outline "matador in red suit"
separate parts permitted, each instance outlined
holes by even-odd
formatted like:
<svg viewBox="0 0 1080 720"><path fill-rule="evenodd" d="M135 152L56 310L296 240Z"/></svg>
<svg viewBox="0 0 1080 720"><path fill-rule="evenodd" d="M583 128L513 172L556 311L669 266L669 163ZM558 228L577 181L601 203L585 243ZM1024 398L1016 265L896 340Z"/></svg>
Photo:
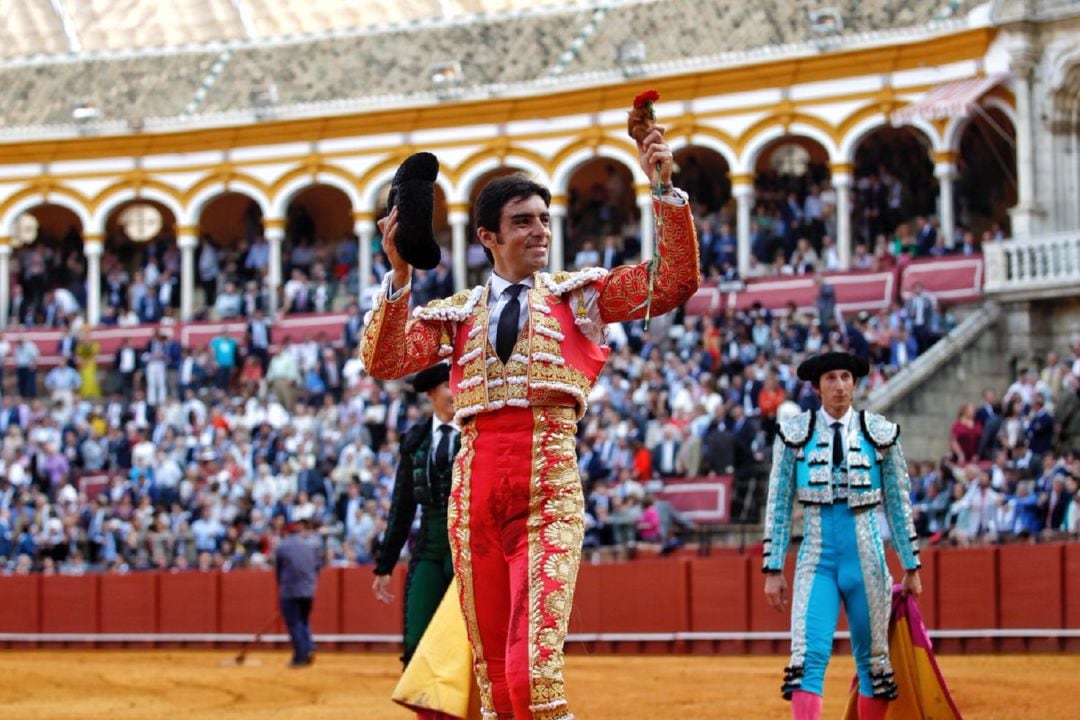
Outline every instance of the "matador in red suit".
<svg viewBox="0 0 1080 720"><path fill-rule="evenodd" d="M609 354L605 332L606 324L645 317L650 264L547 274L545 270L551 238L548 189L518 175L493 180L480 192L475 205L477 237L495 266L488 283L409 312L410 265L397 253L397 208L379 223L390 267L361 338L363 359L372 377L394 379L450 358L456 420L461 429L460 449L455 461L448 519L453 561L485 719L566 720L573 718L563 692L563 650L583 539L583 492L575 454L576 423L586 412L587 397ZM642 167L647 174L660 173L653 204L661 219L651 303L651 315L666 313L690 299L699 286L698 246L687 196L671 186L672 154L657 126L637 142Z"/></svg>

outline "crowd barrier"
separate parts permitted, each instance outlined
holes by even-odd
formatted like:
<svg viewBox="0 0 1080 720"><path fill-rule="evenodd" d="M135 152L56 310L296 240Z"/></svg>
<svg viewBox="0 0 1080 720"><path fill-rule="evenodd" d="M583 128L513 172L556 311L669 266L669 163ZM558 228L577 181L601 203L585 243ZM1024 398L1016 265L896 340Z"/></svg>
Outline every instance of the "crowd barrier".
<svg viewBox="0 0 1080 720"><path fill-rule="evenodd" d="M9 646L61 645L87 647L126 645L187 646L235 646L261 636L263 642L282 644L286 639L277 609L274 573L247 569L228 573L191 571L71 576L0 576L0 645ZM789 616L766 605L758 555L721 547L707 557L676 557L582 566L569 627L569 651L587 648L589 652L771 654L787 652ZM1057 543L922 551L924 593L919 603L939 652L1080 651L1080 544ZM324 568L313 612L313 627L322 649L397 649L400 638L404 568L399 566L390 589L399 599L389 606L373 599L371 568ZM841 618L837 643L846 644L846 628ZM893 557L890 563L895 577L900 576ZM788 561L789 582L793 559Z"/></svg>
<svg viewBox="0 0 1080 720"><path fill-rule="evenodd" d="M834 287L838 308L847 315L862 310L873 311L890 308L894 300L907 298L916 283L922 284L926 291L941 302L954 303L975 301L981 298L984 281L984 266L981 254L912 260L902 267L881 271L859 271L826 273L827 282ZM687 315L721 315L728 309L745 310L757 303L768 310L782 310L793 300L801 312L814 312L819 292L814 275L757 278L742 282L716 284L705 282L685 307Z"/></svg>
<svg viewBox="0 0 1080 720"><path fill-rule="evenodd" d="M125 339L141 354L159 332L170 338L176 338L182 346L197 351L206 349L213 338L224 334L243 344L246 338L247 326L246 318L233 321L206 321L164 324L144 324L124 327L100 326L90 330L90 338L99 345L97 359L98 363L111 363ZM271 330L272 345L277 346L287 341L302 342L323 337L327 344L341 343L347 318L345 313L287 315L274 321ZM61 329L39 328L19 328L4 331L4 338L14 346L25 338L36 344L40 354L38 367L50 367L60 362L59 345L65 333ZM8 368L14 368L14 357L9 353L5 361Z"/></svg>

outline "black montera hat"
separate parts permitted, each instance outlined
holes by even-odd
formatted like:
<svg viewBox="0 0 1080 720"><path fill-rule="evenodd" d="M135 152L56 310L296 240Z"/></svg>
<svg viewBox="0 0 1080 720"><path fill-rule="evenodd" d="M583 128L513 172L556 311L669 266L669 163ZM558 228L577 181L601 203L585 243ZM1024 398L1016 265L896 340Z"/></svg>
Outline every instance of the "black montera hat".
<svg viewBox="0 0 1080 720"><path fill-rule="evenodd" d="M856 379L866 376L869 372L869 364L867 360L846 352L826 352L806 359L798 366L797 373L799 380L808 381L816 385L822 375L833 370L849 370Z"/></svg>
<svg viewBox="0 0 1080 720"><path fill-rule="evenodd" d="M435 241L433 227L434 185L439 169L438 159L432 153L422 152L408 157L399 167L392 181L388 202L388 211L397 205L398 209L397 249L403 259L416 268L427 270L435 268L440 262L441 252Z"/></svg>
<svg viewBox="0 0 1080 720"><path fill-rule="evenodd" d="M433 366L419 372L415 375L412 383L414 391L418 393L423 393L435 388L442 383L449 381L450 371L449 363L441 362Z"/></svg>

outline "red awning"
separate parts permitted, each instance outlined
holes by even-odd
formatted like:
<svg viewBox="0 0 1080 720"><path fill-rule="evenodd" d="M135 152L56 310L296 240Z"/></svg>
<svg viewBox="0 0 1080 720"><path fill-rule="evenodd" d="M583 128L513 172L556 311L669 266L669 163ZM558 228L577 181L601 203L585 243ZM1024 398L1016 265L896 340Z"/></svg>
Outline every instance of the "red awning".
<svg viewBox="0 0 1080 720"><path fill-rule="evenodd" d="M917 119L928 121L958 117L969 115L984 95L992 89L1009 78L1008 74L997 74L944 83L931 89L923 98L892 113L891 118L895 124L902 124Z"/></svg>

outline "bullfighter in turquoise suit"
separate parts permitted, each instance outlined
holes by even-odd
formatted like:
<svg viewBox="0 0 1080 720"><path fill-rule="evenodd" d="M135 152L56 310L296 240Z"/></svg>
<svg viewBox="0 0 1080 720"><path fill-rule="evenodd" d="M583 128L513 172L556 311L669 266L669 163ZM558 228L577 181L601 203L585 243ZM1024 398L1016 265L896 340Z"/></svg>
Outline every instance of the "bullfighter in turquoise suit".
<svg viewBox="0 0 1080 720"><path fill-rule="evenodd" d="M775 443L766 512L763 569L766 574L765 591L769 604L781 611L787 603L787 583L782 573L790 538L793 505L797 499L804 507L804 534L796 563L792 604L792 654L781 691L791 701L794 720L815 720L820 716L825 669L829 661L841 602L847 615L858 675L860 720L882 718L897 691L887 649L892 580L886 566L876 509L882 505L894 547L904 568L903 590L916 596L921 592L918 555L909 491L910 483L900 443L898 426L879 415L852 408L855 381L868 373L867 361L847 353L831 352L809 358L797 368L799 379L810 382L823 403L819 411L807 411L782 423Z"/></svg>

